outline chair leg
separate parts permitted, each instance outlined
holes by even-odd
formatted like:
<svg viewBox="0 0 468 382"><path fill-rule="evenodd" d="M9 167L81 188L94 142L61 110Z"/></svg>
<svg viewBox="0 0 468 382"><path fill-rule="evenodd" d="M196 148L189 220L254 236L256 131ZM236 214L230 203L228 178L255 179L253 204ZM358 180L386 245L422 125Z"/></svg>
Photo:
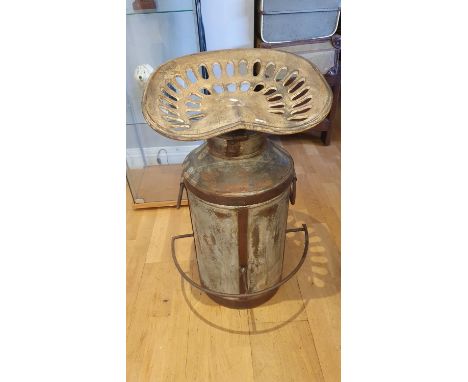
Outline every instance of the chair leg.
<svg viewBox="0 0 468 382"><path fill-rule="evenodd" d="M330 122L327 130L321 133L321 139L324 145L326 146L330 145L332 132L334 128L336 123L336 119L338 104L339 103L341 94L340 77L338 77L337 83L332 87L333 95L333 101L331 109L329 114L327 118Z"/></svg>
<svg viewBox="0 0 468 382"><path fill-rule="evenodd" d="M321 132L321 136L320 136L322 143L326 146L330 145L331 141L332 123L330 123L329 129L326 131Z"/></svg>

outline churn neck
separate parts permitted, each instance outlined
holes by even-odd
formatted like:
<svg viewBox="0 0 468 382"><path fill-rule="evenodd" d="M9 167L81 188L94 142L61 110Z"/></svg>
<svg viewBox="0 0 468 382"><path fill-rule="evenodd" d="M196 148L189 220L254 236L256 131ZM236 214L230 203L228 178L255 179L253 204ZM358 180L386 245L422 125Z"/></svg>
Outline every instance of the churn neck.
<svg viewBox="0 0 468 382"><path fill-rule="evenodd" d="M210 154L219 157L230 159L238 159L254 157L259 154L264 150L266 141L266 134L244 130L236 131L224 134L208 139L207 142Z"/></svg>

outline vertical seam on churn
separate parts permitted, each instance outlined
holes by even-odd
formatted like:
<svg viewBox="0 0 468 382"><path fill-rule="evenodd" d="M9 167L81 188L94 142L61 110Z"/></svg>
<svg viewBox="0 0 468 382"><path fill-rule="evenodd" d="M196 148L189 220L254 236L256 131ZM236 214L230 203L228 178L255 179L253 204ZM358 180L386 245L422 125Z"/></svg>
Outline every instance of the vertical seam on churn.
<svg viewBox="0 0 468 382"><path fill-rule="evenodd" d="M237 209L238 227L238 246L239 268L239 293L243 294L249 291L245 287L243 278L244 276L248 287L247 270L248 257L247 244L247 238L248 216L248 208L242 207ZM245 272L243 276L242 269Z"/></svg>

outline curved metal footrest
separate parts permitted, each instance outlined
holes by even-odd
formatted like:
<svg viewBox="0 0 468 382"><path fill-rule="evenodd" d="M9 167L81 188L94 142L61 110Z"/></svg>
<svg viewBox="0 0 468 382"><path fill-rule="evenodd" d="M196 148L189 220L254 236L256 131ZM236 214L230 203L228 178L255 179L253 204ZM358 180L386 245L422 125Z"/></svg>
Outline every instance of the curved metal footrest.
<svg viewBox="0 0 468 382"><path fill-rule="evenodd" d="M308 230L306 224L302 224L302 228L295 228L287 229L285 233L297 232L304 231L304 248L302 256L298 264L288 275L272 286L258 291L240 294L233 294L216 291L205 287L192 280L182 269L177 259L175 251L175 241L183 238L194 237L193 233L189 234L179 235L172 237L171 245L172 257L177 269L183 278L192 286L207 294L222 298L235 299L247 299L265 294L275 290L288 281L295 275L304 263L308 251L309 241Z"/></svg>

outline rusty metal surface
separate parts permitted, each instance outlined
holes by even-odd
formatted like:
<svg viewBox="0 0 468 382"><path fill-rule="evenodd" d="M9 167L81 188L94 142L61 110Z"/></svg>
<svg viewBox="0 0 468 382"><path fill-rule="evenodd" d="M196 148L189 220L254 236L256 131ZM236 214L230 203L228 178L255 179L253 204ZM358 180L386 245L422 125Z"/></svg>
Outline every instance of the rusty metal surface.
<svg viewBox="0 0 468 382"><path fill-rule="evenodd" d="M179 196L180 201L185 187L188 196L201 286L196 286L221 303L235 307L256 305L267 299L300 268L307 252L308 243L307 228L303 227L305 235L305 249L301 261L292 274L282 278L282 269L289 201L294 204L296 179L292 157L283 149L266 138L265 133L280 134L291 134L304 131L318 125L329 112L332 101L332 93L325 79L310 62L298 56L281 51L265 49L236 49L232 50L205 52L175 59L159 67L148 81L143 97L143 114L149 125L158 132L170 138L181 140L209 139L206 143L191 152L184 161ZM172 246L174 260L179 268Z"/></svg>
<svg viewBox="0 0 468 382"><path fill-rule="evenodd" d="M259 203L268 200L277 196L290 186L294 173L294 166L292 158L286 151L267 139L256 156L245 158L224 158L211 154L209 145L205 144L192 151L184 161L182 176L187 189L201 198L213 203L242 206Z"/></svg>
<svg viewBox="0 0 468 382"><path fill-rule="evenodd" d="M266 138L265 134L246 131L235 131L237 132L224 134L220 136L208 139L207 142L210 154L225 159L243 159L250 158L259 154L263 150L266 143Z"/></svg>
<svg viewBox="0 0 468 382"><path fill-rule="evenodd" d="M189 203L196 248L197 260L200 277L203 284L210 289L227 293L239 293L239 267L238 244L238 231L237 212L235 208L210 204L200 199L188 191Z"/></svg>
<svg viewBox="0 0 468 382"><path fill-rule="evenodd" d="M247 293L249 289L248 274L249 266L248 268L249 251L247 238L249 226L249 209L246 207L241 207L237 209L238 242L238 248L239 270L239 294Z"/></svg>
<svg viewBox="0 0 468 382"><path fill-rule="evenodd" d="M240 133L220 136L193 151L187 157L183 166L182 180L188 195L201 284L210 290L230 294L250 294L270 287L281 281L287 218L289 201L294 200L295 176L293 160L287 152L258 133ZM263 301L267 296L257 296L256 301ZM268 290L268 296L273 296L273 290Z"/></svg>
<svg viewBox="0 0 468 382"><path fill-rule="evenodd" d="M184 183L185 188L202 199L212 203L233 206L249 206L253 204L261 203L269 200L277 196L289 187L294 178L293 176L287 178L277 186L261 193L248 195L244 197L240 195L218 195L214 193L204 192L191 185L188 183Z"/></svg>
<svg viewBox="0 0 468 382"><path fill-rule="evenodd" d="M289 190L286 190L283 194L276 198L262 204L249 207L247 244L248 250L248 279L249 291L257 291L273 285L281 279L285 238L289 198Z"/></svg>
<svg viewBox="0 0 468 382"><path fill-rule="evenodd" d="M304 231L304 247L302 255L296 267L287 275L281 278L279 282L262 290L240 294L241 293L226 293L211 289L202 284L198 284L193 280L184 272L177 259L175 248L175 241L184 238L194 237L194 234L185 234L172 237L171 246L172 257L178 271L187 282L194 287L206 293L217 302L230 307L243 308L252 307L264 302L273 296L279 287L291 279L301 267L304 262L307 255L309 244L309 239L307 226L303 223L302 228L297 228L287 229L285 233Z"/></svg>
<svg viewBox="0 0 468 382"><path fill-rule="evenodd" d="M194 195L189 190L188 194L197 255L197 260L201 281L207 288L227 293L238 293L255 292L275 284L281 279L289 197L289 188L279 196L263 203L246 207L225 206L206 202ZM247 288L245 288L243 278L246 279Z"/></svg>
<svg viewBox="0 0 468 382"><path fill-rule="evenodd" d="M329 112L332 102L332 92L326 81L318 69L309 61L299 56L282 51L267 49L233 49L198 53L178 58L161 65L151 76L147 83L143 96L142 105L143 114L149 126L167 137L180 140L194 140L205 139L236 130L243 129L274 134L292 134L304 131L318 125Z"/></svg>

